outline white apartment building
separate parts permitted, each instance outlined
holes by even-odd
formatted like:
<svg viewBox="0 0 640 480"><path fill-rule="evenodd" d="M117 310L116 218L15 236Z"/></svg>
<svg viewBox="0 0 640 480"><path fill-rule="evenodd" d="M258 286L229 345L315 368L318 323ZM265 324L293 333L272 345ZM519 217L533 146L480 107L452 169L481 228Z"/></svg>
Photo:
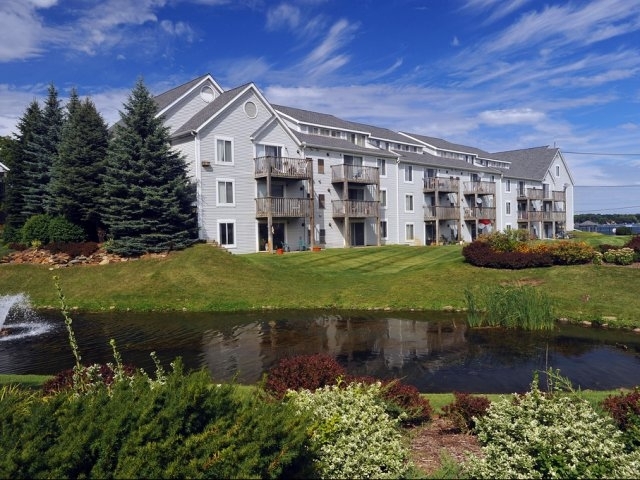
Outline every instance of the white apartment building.
<svg viewBox="0 0 640 480"><path fill-rule="evenodd" d="M544 147L493 153L435 138L342 120L332 115L270 104L252 82L225 92L210 75L205 75L155 97L159 111L170 130L173 147L182 153L197 188L197 207L200 239L217 243L235 253L248 253L275 249L303 250L313 247L331 248L391 244L421 245L444 242L469 242L484 232L524 227L539 238L554 238L573 229L573 181L560 149Z"/></svg>

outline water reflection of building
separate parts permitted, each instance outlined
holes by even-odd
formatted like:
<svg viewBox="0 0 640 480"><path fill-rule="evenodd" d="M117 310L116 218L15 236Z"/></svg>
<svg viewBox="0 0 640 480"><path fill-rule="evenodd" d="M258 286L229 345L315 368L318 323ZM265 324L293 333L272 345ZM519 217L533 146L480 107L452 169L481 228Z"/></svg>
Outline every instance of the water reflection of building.
<svg viewBox="0 0 640 480"><path fill-rule="evenodd" d="M404 366L419 359L425 369L432 371L447 363L447 358L453 360L463 356L467 348L465 337L467 326L464 320L438 320L434 321L368 316L335 315L328 314L316 316L312 319L272 319L236 326L230 331L207 330L203 336L203 354L206 364L214 378L229 379L237 372L239 383L252 383L260 380L261 376L282 357L326 353L349 365L350 370L360 375L389 376L390 371L401 374Z"/></svg>

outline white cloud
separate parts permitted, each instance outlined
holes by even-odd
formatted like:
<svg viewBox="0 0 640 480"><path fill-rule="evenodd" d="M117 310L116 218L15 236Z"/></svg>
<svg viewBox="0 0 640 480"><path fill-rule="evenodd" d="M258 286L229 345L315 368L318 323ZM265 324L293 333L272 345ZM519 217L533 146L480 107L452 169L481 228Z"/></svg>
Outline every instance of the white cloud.
<svg viewBox="0 0 640 480"><path fill-rule="evenodd" d="M539 122L544 119L545 115L544 113L528 108L521 108L519 109L514 109L494 110L484 111L479 114L479 120L483 123L490 125L530 124L534 124Z"/></svg>
<svg viewBox="0 0 640 480"><path fill-rule="evenodd" d="M454 36L451 42L451 46L455 46L454 47L460 46L460 42L457 36Z"/></svg>
<svg viewBox="0 0 640 480"><path fill-rule="evenodd" d="M285 27L294 30L300 25L301 19L301 13L298 7L288 4L282 3L276 7L268 10L267 15L267 22L266 26L267 30L276 30Z"/></svg>
<svg viewBox="0 0 640 480"><path fill-rule="evenodd" d="M50 0L29 1L19 0L3 0L0 4L0 62L36 57L43 52L42 40L45 35L46 30L40 17L37 12L38 9L44 9L55 5L56 1Z"/></svg>

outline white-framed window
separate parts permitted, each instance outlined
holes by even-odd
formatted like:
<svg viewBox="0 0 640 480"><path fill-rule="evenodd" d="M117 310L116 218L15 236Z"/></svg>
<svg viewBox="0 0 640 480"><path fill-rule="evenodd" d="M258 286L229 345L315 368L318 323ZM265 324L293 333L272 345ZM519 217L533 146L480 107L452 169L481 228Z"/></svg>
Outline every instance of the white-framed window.
<svg viewBox="0 0 640 480"><path fill-rule="evenodd" d="M229 165L233 164L233 143L232 139L228 138L224 138L218 137L216 140L216 163Z"/></svg>
<svg viewBox="0 0 640 480"><path fill-rule="evenodd" d="M380 192L380 204L382 208L387 208L387 190L385 189L381 189Z"/></svg>
<svg viewBox="0 0 640 480"><path fill-rule="evenodd" d="M560 175L560 166L558 165L557 164L555 169L556 171L556 177L559 177Z"/></svg>
<svg viewBox="0 0 640 480"><path fill-rule="evenodd" d="M505 214L507 215L511 215L511 202L506 202L505 207Z"/></svg>
<svg viewBox="0 0 640 480"><path fill-rule="evenodd" d="M232 179L219 178L217 181L217 206L235 206L235 195L234 180Z"/></svg>
<svg viewBox="0 0 640 480"><path fill-rule="evenodd" d="M382 178L387 176L386 167L386 159L382 159L378 158L377 161L377 165L379 170L379 174Z"/></svg>
<svg viewBox="0 0 640 480"><path fill-rule="evenodd" d="M412 241L415 239L414 234L414 224L412 223L409 223L405 224L405 241Z"/></svg>
<svg viewBox="0 0 640 480"><path fill-rule="evenodd" d="M406 194L405 197L405 212L413 212L414 210L414 198L412 194Z"/></svg>
<svg viewBox="0 0 640 480"><path fill-rule="evenodd" d="M231 219L230 220L224 219L218 220L218 241L221 246L230 247L236 247L236 243L235 220Z"/></svg>
<svg viewBox="0 0 640 480"><path fill-rule="evenodd" d="M380 223L380 235L381 239L387 239L388 235L387 230L387 221L385 220L381 220Z"/></svg>
<svg viewBox="0 0 640 480"><path fill-rule="evenodd" d="M404 181L407 182L413 182L413 166L411 165L405 165L404 174Z"/></svg>
<svg viewBox="0 0 640 480"><path fill-rule="evenodd" d="M505 187L505 191L507 192L511 192L511 183L510 179L506 179Z"/></svg>

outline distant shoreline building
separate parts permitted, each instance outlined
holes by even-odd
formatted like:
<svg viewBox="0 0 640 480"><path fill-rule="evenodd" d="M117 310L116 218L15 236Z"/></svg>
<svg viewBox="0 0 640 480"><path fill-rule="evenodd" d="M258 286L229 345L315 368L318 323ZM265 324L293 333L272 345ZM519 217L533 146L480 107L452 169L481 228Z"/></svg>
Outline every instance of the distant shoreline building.
<svg viewBox="0 0 640 480"><path fill-rule="evenodd" d="M200 239L217 243L235 253L247 253L281 248L295 250L393 244L417 245L473 241L480 233L513 228L525 229L538 238L556 238L573 229L574 182L561 151L548 146L492 153L415 133L400 132L341 119L332 115L269 103L253 82L225 91L208 73L155 97L160 113L171 133L172 146L183 154L197 189L197 209Z"/></svg>

